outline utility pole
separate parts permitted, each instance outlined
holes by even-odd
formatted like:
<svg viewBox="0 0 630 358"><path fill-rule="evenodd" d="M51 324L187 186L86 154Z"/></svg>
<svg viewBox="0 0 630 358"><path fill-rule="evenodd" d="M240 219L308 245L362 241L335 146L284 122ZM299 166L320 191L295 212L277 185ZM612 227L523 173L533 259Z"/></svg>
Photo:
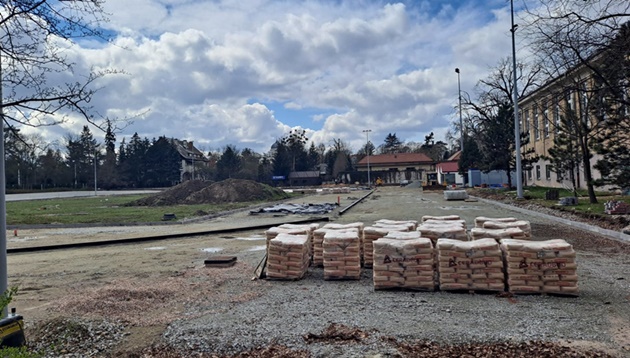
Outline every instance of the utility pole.
<svg viewBox="0 0 630 358"><path fill-rule="evenodd" d="M518 97L517 82L517 73L515 43L515 33L518 25L514 25L514 11L513 0L510 1L511 7L511 24L512 26L510 30L512 35L512 49L513 71L513 91L514 113L515 150L516 168L515 167L516 174L517 196L518 199L523 199L522 169L521 156L520 126L519 119Z"/></svg>
<svg viewBox="0 0 630 358"><path fill-rule="evenodd" d="M369 134L371 131L371 129L366 129L368 130L363 130L362 132L366 133L366 146L367 162L368 182L368 187L371 188L370 168L370 163L369 138Z"/></svg>

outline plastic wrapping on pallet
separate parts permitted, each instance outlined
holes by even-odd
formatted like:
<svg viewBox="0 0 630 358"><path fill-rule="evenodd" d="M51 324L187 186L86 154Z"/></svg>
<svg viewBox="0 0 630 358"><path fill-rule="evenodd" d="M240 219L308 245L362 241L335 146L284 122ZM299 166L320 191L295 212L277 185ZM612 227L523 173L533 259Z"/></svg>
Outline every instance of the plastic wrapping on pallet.
<svg viewBox="0 0 630 358"><path fill-rule="evenodd" d="M430 290L434 290L435 286L434 269L434 254L433 245L430 239L424 238L420 238L404 240L383 238L374 242L374 256L373 275L374 289L404 288L409 289Z"/></svg>
<svg viewBox="0 0 630 358"><path fill-rule="evenodd" d="M503 252L506 268L508 290L513 293L549 293L569 295L578 295L578 282L576 254L572 246L564 240L560 239L533 242L533 241L509 239L502 239L500 245Z"/></svg>
<svg viewBox="0 0 630 358"><path fill-rule="evenodd" d="M299 279L303 277L307 271L310 262L308 236L306 235L295 235L283 233L279 233L277 236L269 241L267 261L267 277L273 279Z"/></svg>
<svg viewBox="0 0 630 358"><path fill-rule="evenodd" d="M501 248L495 239L483 239L465 242L449 239L437 239L439 285L441 290L464 290L503 291L505 287L504 272L504 265Z"/></svg>
<svg viewBox="0 0 630 358"><path fill-rule="evenodd" d="M365 227L363 233L362 247L363 249L363 262L365 267L372 267L373 261L373 242L386 236L391 232L409 232L409 224L405 225L391 225L373 226Z"/></svg>
<svg viewBox="0 0 630 358"><path fill-rule="evenodd" d="M327 233L332 231L347 232L351 232L359 236L359 228L355 227L345 228L339 229L331 228L327 228L323 227L323 228L316 229L313 233L313 265L319 267L323 267L323 244L324 238Z"/></svg>
<svg viewBox="0 0 630 358"><path fill-rule="evenodd" d="M360 249L360 241L357 233L351 232L330 231L325 234L323 244L323 252L324 280L330 280L347 279L356 280L360 279L361 266Z"/></svg>
<svg viewBox="0 0 630 358"><path fill-rule="evenodd" d="M445 190L444 193L444 200L464 200L468 198L468 193L464 190Z"/></svg>

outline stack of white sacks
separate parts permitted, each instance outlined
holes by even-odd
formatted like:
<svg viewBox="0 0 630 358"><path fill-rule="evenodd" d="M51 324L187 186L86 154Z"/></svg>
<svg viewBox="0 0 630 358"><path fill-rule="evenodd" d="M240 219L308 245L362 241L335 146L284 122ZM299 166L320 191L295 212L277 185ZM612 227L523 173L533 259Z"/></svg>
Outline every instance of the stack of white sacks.
<svg viewBox="0 0 630 358"><path fill-rule="evenodd" d="M445 239L437 239L439 285L441 290L476 290L503 291L505 286L503 270L504 266L501 249L495 239L483 239L465 242L459 240Z"/></svg>
<svg viewBox="0 0 630 358"><path fill-rule="evenodd" d="M363 260L364 266L368 268L372 267L373 263L373 259L374 251L373 242L382 238L386 236L391 232L409 232L411 225L407 224L391 225L386 225L381 223L380 226L369 226L364 228L363 233Z"/></svg>
<svg viewBox="0 0 630 358"><path fill-rule="evenodd" d="M300 230L306 230L309 238L309 253L312 258L313 250L313 232L320 227L318 223L310 223L308 224L282 224L278 226L278 228L285 229L294 230L292 229Z"/></svg>
<svg viewBox="0 0 630 358"><path fill-rule="evenodd" d="M363 235L364 224L361 222L355 222L346 224L330 223L325 224L322 228L318 229L313 232L313 262L314 266L321 267L323 266L323 246L324 238L327 233L331 231L345 231L356 232L361 242Z"/></svg>
<svg viewBox="0 0 630 358"><path fill-rule="evenodd" d="M288 228L284 227L284 228L276 226L277 227L272 227L265 231L267 249L269 248L269 244L271 240L281 233L285 234L296 235L307 235L307 241L310 241L311 229L306 227L296 228Z"/></svg>
<svg viewBox="0 0 630 358"><path fill-rule="evenodd" d="M576 258L576 254L572 246L564 240L560 239L534 242L525 240L502 239L501 244L507 268L508 291L514 293L552 293L570 295L578 295L578 282Z"/></svg>
<svg viewBox="0 0 630 358"><path fill-rule="evenodd" d="M296 279L301 279L306 273L310 263L308 235L295 235L284 233L279 233L273 239L269 240L267 262L267 277L273 279L289 280Z"/></svg>
<svg viewBox="0 0 630 358"><path fill-rule="evenodd" d="M511 217L499 218L477 217L475 220L475 228L471 229L471 237L473 241L482 238L492 238L499 240L504 238L515 239L531 239L531 229L530 222L525 220L520 220Z"/></svg>
<svg viewBox="0 0 630 358"><path fill-rule="evenodd" d="M359 280L361 271L360 242L359 237L357 232L330 231L325 234L323 242L323 254L324 280L341 280L346 279Z"/></svg>
<svg viewBox="0 0 630 358"><path fill-rule="evenodd" d="M438 238L445 238L463 241L468 241L468 236L466 230L466 225L465 220L462 220L458 215L451 215L447 216L423 216L421 224L416 229L420 232L422 237L431 238L435 245Z"/></svg>
<svg viewBox="0 0 630 358"><path fill-rule="evenodd" d="M397 288L424 290L435 290L434 265L434 254L433 245L430 239L419 237L419 232L390 232L387 236L373 242L374 249L373 280L375 290Z"/></svg>

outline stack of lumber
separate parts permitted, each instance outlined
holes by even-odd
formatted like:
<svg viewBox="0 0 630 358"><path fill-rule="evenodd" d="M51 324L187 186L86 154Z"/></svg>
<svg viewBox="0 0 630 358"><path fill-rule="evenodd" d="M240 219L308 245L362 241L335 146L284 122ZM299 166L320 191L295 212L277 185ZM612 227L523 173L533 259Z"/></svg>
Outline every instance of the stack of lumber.
<svg viewBox="0 0 630 358"><path fill-rule="evenodd" d="M505 257L508 286L508 290L513 293L550 293L572 295L578 295L578 282L576 258L576 254L572 246L564 240L560 239L533 242L526 240L502 239L500 245Z"/></svg>
<svg viewBox="0 0 630 358"><path fill-rule="evenodd" d="M373 242L386 236L391 232L409 232L409 225L401 225L395 226L389 225L383 227L371 226L365 227L363 231L362 249L363 261L364 267L370 268L373 264Z"/></svg>
<svg viewBox="0 0 630 358"><path fill-rule="evenodd" d="M412 227L410 227L410 231L416 230L418 224L418 220L397 220L382 219L375 221L374 227L375 226L384 225L395 225L393 226L400 225L405 225L412 224Z"/></svg>
<svg viewBox="0 0 630 358"><path fill-rule="evenodd" d="M527 238L531 238L531 226L529 221L523 220L515 220L517 221L507 222L487 221L483 223L483 228L490 229L500 229L517 228L522 230Z"/></svg>
<svg viewBox="0 0 630 358"><path fill-rule="evenodd" d="M308 235L293 235L280 232L277 236L269 241L267 264L267 277L271 279L290 280L300 279L306 274L310 261L309 254Z"/></svg>
<svg viewBox="0 0 630 358"><path fill-rule="evenodd" d="M513 217L489 218L491 217L488 217L480 216L475 218L475 227L482 228L484 223L487 221L500 222L511 222L519 220Z"/></svg>
<svg viewBox="0 0 630 358"><path fill-rule="evenodd" d="M358 234L351 232L330 231L324 236L323 247L323 252L324 280L335 280L348 279L359 280L361 267L360 248L360 242Z"/></svg>
<svg viewBox="0 0 630 358"><path fill-rule="evenodd" d="M505 239L519 239L524 240L529 239L527 235L524 231L519 228L512 227L514 228L497 229L481 228L473 228L470 232L472 240L477 240L485 238L491 238L496 240ZM484 225L488 223L486 222Z"/></svg>
<svg viewBox="0 0 630 358"><path fill-rule="evenodd" d="M424 222L428 220L437 220L441 221L456 220L461 220L460 216L456 215L438 216L437 216L426 215L421 218L421 222Z"/></svg>
<svg viewBox="0 0 630 358"><path fill-rule="evenodd" d="M308 230L309 242L309 253L312 258L313 252L313 232L320 227L319 223L310 223L308 224L282 224L277 227L281 228L288 229Z"/></svg>
<svg viewBox="0 0 630 358"><path fill-rule="evenodd" d="M401 288L423 290L435 290L434 268L433 270L434 258L433 246L431 240L427 238L420 238L403 240L382 238L374 242L374 259L373 274L374 290L382 289Z"/></svg>
<svg viewBox="0 0 630 358"><path fill-rule="evenodd" d="M323 257L323 244L325 236L328 232L334 231L345 232L351 232L359 236L359 229L355 227L355 228L336 229L323 227L323 228L316 229L313 233L313 265L317 267L323 267L324 258Z"/></svg>
<svg viewBox="0 0 630 358"><path fill-rule="evenodd" d="M471 290L494 291L504 291L504 265L501 248L495 239L482 239L475 241L462 242L458 240L440 239L437 241L439 286L441 290Z"/></svg>

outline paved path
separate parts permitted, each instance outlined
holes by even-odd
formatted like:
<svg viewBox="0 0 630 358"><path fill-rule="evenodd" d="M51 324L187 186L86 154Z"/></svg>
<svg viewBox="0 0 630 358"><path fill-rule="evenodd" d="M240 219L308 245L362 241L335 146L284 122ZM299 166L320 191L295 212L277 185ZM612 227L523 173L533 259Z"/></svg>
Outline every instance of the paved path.
<svg viewBox="0 0 630 358"><path fill-rule="evenodd" d="M6 194L6 201L20 201L35 200L61 198L84 197L95 196L95 192L93 191L66 191L62 192L47 192L35 193L13 194ZM159 192L159 190L122 190L118 191L102 190L98 190L96 195L101 196L122 195L149 194Z"/></svg>

